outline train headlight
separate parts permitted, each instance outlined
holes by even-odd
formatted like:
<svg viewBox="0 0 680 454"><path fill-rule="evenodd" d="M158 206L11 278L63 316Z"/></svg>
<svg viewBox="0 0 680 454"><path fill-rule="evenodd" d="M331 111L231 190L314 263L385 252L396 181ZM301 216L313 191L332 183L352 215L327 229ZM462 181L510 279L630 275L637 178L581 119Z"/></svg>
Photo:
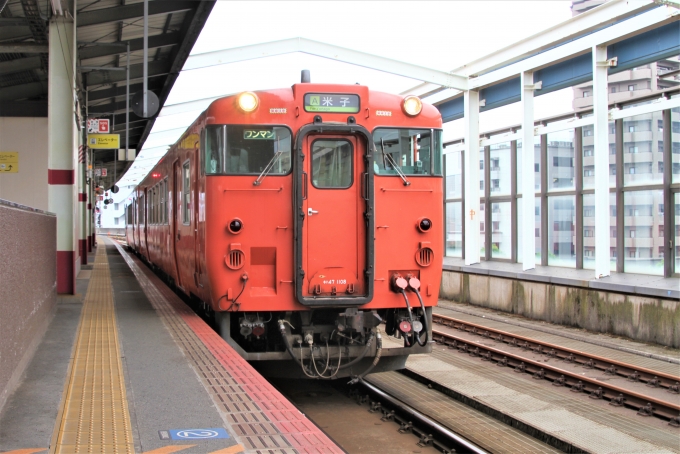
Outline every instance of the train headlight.
<svg viewBox="0 0 680 454"><path fill-rule="evenodd" d="M256 94L252 92L242 92L238 97L238 104L240 109L245 112L251 112L257 109L259 104L259 100Z"/></svg>
<svg viewBox="0 0 680 454"><path fill-rule="evenodd" d="M422 108L422 103L420 99L416 96L410 96L406 97L403 102L402 106L403 110L407 115L412 116L416 116L421 112Z"/></svg>

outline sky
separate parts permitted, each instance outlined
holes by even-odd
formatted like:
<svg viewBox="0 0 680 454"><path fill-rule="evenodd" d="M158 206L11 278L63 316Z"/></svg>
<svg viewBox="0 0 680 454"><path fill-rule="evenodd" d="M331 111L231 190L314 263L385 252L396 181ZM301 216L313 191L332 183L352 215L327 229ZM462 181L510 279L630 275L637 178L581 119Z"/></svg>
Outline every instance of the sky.
<svg viewBox="0 0 680 454"><path fill-rule="evenodd" d="M192 50L192 55L290 38L301 37L442 71L450 71L571 18L571 1L339 1L218 1ZM176 81L165 105L170 106L196 100L246 91L287 87L299 82L301 69L310 69L312 82L349 84L360 83L374 90L399 93L419 85L420 81L305 54L294 53L182 72ZM168 109L162 110L138 158L118 184L122 186L139 182L184 130L209 104L208 100L191 111L168 116ZM535 109L536 119L571 111L572 90L566 90L537 98ZM512 105L480 115L480 130L484 131L519 122L519 106ZM462 121L445 124L445 140L462 136Z"/></svg>

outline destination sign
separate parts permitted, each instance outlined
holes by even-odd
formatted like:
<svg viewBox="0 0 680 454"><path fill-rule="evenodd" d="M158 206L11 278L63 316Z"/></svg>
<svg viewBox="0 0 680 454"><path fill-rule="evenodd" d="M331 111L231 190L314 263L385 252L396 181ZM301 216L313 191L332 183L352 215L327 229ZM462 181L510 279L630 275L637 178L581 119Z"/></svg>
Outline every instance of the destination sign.
<svg viewBox="0 0 680 454"><path fill-rule="evenodd" d="M304 109L308 112L323 112L346 113L358 113L360 109L360 99L358 95L352 94L323 94L307 93L304 98Z"/></svg>
<svg viewBox="0 0 680 454"><path fill-rule="evenodd" d="M276 134L274 130L253 130L246 129L244 132L244 139L253 140L276 140Z"/></svg>

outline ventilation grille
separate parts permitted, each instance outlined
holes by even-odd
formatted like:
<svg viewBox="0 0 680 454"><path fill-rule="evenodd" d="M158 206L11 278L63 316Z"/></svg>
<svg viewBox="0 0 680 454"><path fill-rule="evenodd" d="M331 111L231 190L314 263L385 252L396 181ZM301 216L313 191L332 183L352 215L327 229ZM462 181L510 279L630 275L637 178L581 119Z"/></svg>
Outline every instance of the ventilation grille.
<svg viewBox="0 0 680 454"><path fill-rule="evenodd" d="M426 247L418 250L416 254L416 261L419 265L424 267L429 266L432 262L434 254L432 248Z"/></svg>
<svg viewBox="0 0 680 454"><path fill-rule="evenodd" d="M234 270L242 268L245 262L245 254L240 250L231 250L225 259L225 263L229 268Z"/></svg>

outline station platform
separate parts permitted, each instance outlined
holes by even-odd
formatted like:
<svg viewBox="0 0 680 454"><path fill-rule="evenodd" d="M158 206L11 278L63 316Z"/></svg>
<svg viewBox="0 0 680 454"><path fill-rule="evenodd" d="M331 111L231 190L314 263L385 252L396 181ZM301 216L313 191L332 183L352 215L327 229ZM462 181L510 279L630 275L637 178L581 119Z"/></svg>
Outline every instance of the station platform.
<svg viewBox="0 0 680 454"><path fill-rule="evenodd" d="M118 243L100 236L95 253L77 276L77 295L59 297L55 315L18 387L7 401L0 416L0 453L24 454L53 453L210 453L217 454L256 453L339 453L343 451L262 377L134 256L128 255Z"/></svg>
<svg viewBox="0 0 680 454"><path fill-rule="evenodd" d="M592 399L588 394L571 392L567 387L555 387L549 382L536 380L529 374L518 374L508 368L500 368L494 363L453 350L443 345L436 345L431 355L416 355L408 358L407 369L457 396L455 401L449 402L446 397L433 398L427 388L405 392L399 385L399 376L379 374L368 378L389 388L401 399L428 414L434 414L446 405L454 409L446 412L452 415L458 399L486 414L501 415L507 426L500 429L497 443L489 437L490 430L499 430L470 410L456 418L447 418L446 423L451 429L464 433L473 441L495 452L530 452L531 448L512 449L521 440L512 433L510 426L517 427L563 452L632 453L680 453L680 429L660 419L638 416L635 411L609 405L606 401ZM441 300L435 313L578 350L673 374L680 374L680 350L643 343L573 328L527 319L517 315ZM603 372L589 372L601 380L616 383L626 379L608 376ZM659 391L664 399L680 404L680 395ZM656 392L651 387L644 392Z"/></svg>

